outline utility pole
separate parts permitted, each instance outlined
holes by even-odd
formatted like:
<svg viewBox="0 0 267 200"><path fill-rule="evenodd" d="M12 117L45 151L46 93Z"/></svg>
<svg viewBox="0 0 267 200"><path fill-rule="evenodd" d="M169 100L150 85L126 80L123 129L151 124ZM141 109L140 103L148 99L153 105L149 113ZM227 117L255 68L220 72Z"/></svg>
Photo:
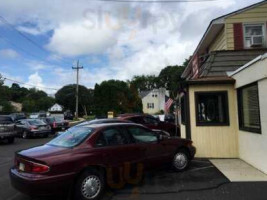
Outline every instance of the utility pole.
<svg viewBox="0 0 267 200"><path fill-rule="evenodd" d="M78 106L79 96L78 98L79 91L78 86L79 88L79 70L84 68L82 67L84 66L79 66L79 61L78 59L76 67L73 67L71 68L76 70L76 107L75 118L78 119Z"/></svg>

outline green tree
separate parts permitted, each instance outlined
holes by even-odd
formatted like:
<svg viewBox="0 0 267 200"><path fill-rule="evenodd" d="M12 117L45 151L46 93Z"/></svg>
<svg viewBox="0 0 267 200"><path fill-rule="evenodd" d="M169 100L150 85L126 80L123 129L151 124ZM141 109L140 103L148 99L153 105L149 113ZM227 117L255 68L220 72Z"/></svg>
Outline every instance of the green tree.
<svg viewBox="0 0 267 200"><path fill-rule="evenodd" d="M40 112L40 110L46 111L52 106L55 104L55 99L51 97L46 96L46 97L41 98L36 101L36 106Z"/></svg>
<svg viewBox="0 0 267 200"><path fill-rule="evenodd" d="M76 86L75 84L71 84L63 87L59 90L58 90L56 94L55 93L56 102L63 106L66 110L70 110L73 112L75 112L76 99ZM86 86L79 85L79 114L84 114L88 113L88 110L94 106L91 105L93 101L93 91L85 87Z"/></svg>
<svg viewBox="0 0 267 200"><path fill-rule="evenodd" d="M96 114L101 115L106 115L108 111L112 111L116 114L132 112L141 112L142 110L142 106L141 99L139 98L137 90L133 87L129 87L129 85L125 82L117 80L108 80L110 81L105 81L100 84L101 85L96 84L95 87L95 94Z"/></svg>
<svg viewBox="0 0 267 200"><path fill-rule="evenodd" d="M181 77L182 72L183 74L184 68L183 66L179 66L175 65L177 66L168 66L162 70L161 71L158 77L158 85L159 87L163 87L170 91L170 94L171 98L176 98L178 91L182 88L183 80Z"/></svg>
<svg viewBox="0 0 267 200"><path fill-rule="evenodd" d="M39 111L39 110L36 105L34 100L28 99L27 99L23 101L22 104L22 111L28 113L36 112Z"/></svg>
<svg viewBox="0 0 267 200"><path fill-rule="evenodd" d="M158 87L158 79L157 77L153 75L148 75L146 76L144 75L140 76L134 76L132 80L128 82L130 83L130 84L135 86L135 88L139 91L150 90L154 89Z"/></svg>

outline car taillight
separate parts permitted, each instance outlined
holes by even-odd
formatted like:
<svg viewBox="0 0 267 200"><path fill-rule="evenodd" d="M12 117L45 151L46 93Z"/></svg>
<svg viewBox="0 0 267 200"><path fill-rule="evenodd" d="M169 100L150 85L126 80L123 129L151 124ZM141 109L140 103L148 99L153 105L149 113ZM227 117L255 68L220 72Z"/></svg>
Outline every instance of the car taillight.
<svg viewBox="0 0 267 200"><path fill-rule="evenodd" d="M31 171L34 173L44 173L49 171L49 167L48 166L36 163L32 163L32 166Z"/></svg>
<svg viewBox="0 0 267 200"><path fill-rule="evenodd" d="M35 126L30 126L30 130L37 130L39 129Z"/></svg>
<svg viewBox="0 0 267 200"><path fill-rule="evenodd" d="M53 122L53 128L56 128L56 122Z"/></svg>
<svg viewBox="0 0 267 200"><path fill-rule="evenodd" d="M15 167L20 171L30 173L44 173L49 171L49 166L42 164L30 161L29 161L22 159L15 159Z"/></svg>

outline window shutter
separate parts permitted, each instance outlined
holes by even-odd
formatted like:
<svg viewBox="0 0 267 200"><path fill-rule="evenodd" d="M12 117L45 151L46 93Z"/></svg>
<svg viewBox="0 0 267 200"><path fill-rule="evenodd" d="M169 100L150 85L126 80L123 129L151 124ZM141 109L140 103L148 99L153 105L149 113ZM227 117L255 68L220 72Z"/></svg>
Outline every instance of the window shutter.
<svg viewBox="0 0 267 200"><path fill-rule="evenodd" d="M234 29L234 49L236 50L240 50L244 49L243 38L243 27L242 23L235 23L233 27Z"/></svg>

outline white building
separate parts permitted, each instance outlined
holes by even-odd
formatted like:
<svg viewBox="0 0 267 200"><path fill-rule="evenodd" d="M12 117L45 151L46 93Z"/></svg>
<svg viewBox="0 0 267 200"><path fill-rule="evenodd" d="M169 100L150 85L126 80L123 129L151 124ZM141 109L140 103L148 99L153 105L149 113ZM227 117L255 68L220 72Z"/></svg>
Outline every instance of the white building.
<svg viewBox="0 0 267 200"><path fill-rule="evenodd" d="M238 108L239 128L238 132L239 152L239 157L248 163L259 169L267 174L267 106L267 54L258 57L229 75L236 80L235 86L238 96Z"/></svg>
<svg viewBox="0 0 267 200"><path fill-rule="evenodd" d="M142 91L140 92L140 96L142 100L143 108L143 112L149 114L154 114L164 110L165 104L165 98L168 97L169 97L169 91L164 88L158 88L160 89L155 89L148 91Z"/></svg>
<svg viewBox="0 0 267 200"><path fill-rule="evenodd" d="M55 104L47 110L50 112L62 112L63 110L63 106L60 105L56 103L57 104Z"/></svg>

